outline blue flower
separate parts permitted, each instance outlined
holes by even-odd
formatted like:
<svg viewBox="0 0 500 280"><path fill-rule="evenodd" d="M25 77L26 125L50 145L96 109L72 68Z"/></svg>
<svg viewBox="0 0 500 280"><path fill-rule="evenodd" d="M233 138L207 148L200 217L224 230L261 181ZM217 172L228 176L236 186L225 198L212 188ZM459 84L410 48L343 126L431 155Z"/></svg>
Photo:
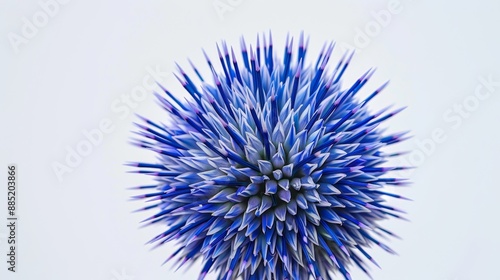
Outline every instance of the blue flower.
<svg viewBox="0 0 500 280"><path fill-rule="evenodd" d="M258 38L254 49L241 40L241 57L237 58L233 50L223 42L219 50L220 65L216 66L206 55L211 77L204 77L191 63L197 82L179 67L178 79L189 94L188 98L181 99L167 90L157 96L159 103L168 114L167 125L142 118L135 144L154 152L159 156L156 163L130 163L138 168L137 172L152 175L157 184L136 188L148 192L134 197L153 203L139 210L155 209L156 213L144 222L164 225L164 231L149 241L158 245L174 241L178 248L168 260L174 258L181 265L203 259L200 280L209 272L218 273L218 279L331 279L338 273L350 280L349 267L354 264L367 273L366 260L376 263L366 250L374 243L387 251L394 252L376 236L395 236L389 231L381 227L379 221L388 218L402 218L399 210L386 204L385 197L405 198L387 191L386 186L406 185L407 181L389 176L388 172L407 168L384 166L390 157L400 155L385 153L384 148L405 139L405 133L386 135L379 125L399 112L386 109L372 114L367 105L387 84L363 98L356 96L375 71L370 69L351 85L342 88L341 79L354 53L348 53L331 68L327 67L334 47L333 43L325 46L313 64L306 63L307 44L301 34L296 55L293 51L293 39L286 41L283 58L276 56L270 33L261 46Z"/></svg>

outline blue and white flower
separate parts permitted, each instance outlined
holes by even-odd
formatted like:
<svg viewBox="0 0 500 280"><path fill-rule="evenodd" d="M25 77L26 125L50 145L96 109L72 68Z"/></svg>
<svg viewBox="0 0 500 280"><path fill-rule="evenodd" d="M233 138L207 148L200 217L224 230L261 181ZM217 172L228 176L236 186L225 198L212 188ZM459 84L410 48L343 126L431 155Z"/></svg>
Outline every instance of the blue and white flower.
<svg viewBox="0 0 500 280"><path fill-rule="evenodd" d="M270 33L261 45L258 38L254 49L241 40L241 57L237 58L233 50L223 42L219 50L220 66L206 58L212 77L203 77L192 64L195 80L179 67L178 78L190 97L182 99L167 90L157 96L160 104L169 116L167 124L142 118L135 144L157 153L159 159L154 163L131 163L139 172L153 176L156 181L154 185L137 187L147 193L133 197L151 202L143 210L153 209L157 212L144 222L164 225L164 230L150 241L159 245L174 241L178 248L169 259L175 258L181 265L203 259L200 280L209 272L217 273L219 279L336 279L335 274L350 280L348 267L355 264L367 273L366 259L377 265L367 250L373 243L392 253L391 249L379 240L379 236L395 236L378 222L387 218L402 218L399 210L386 204L386 197L404 198L387 190L386 186L406 185L405 180L387 175L392 171L407 168L386 166L389 157L401 155L385 153L384 148L405 139L405 133L386 135L379 125L399 112L386 109L373 113L367 105L387 84L361 99L356 96L375 71L370 69L353 84L346 87L341 86L342 77L353 56L349 52L332 67L328 68L334 44L325 45L314 64L306 63L307 45L302 34L299 39L297 53L293 53L293 39L286 41L283 57L277 57Z"/></svg>

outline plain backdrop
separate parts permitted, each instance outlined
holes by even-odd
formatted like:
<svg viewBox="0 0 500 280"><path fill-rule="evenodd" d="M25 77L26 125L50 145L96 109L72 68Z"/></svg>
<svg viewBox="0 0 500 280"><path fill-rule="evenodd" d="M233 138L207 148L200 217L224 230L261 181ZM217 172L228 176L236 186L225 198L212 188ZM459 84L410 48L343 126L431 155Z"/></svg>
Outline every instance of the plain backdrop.
<svg viewBox="0 0 500 280"><path fill-rule="evenodd" d="M150 68L160 71L158 81L180 95L182 91L174 76L165 74L174 71L176 62L188 69L187 57L205 68L201 47L216 60L215 43L223 39L238 49L241 34L254 45L257 34L272 31L277 52L281 54L287 33L297 37L301 31L310 36L310 59L318 52L324 42L335 40L338 44L334 57L340 58L343 48L350 46L359 49L346 75L346 86L371 67L377 67L377 72L361 94L367 94L389 79L391 83L371 105L374 110L393 104L409 108L388 123L390 131L411 130L412 138L394 149L414 151L402 159L419 167L407 174L415 184L398 192L412 198L413 202L391 202L407 211L410 222L391 220L383 223L404 239L387 241L400 254L396 257L376 248L370 250L383 269L371 268L374 279L395 280L451 280L500 279L497 271L500 229L498 222L500 189L498 183L500 87L498 19L499 1L467 1L380 1L261 1L240 0L176 1L91 1L67 0L44 9L48 0L32 1L1 0L0 5L0 187L0 279L113 280L197 279L201 263L177 271L162 263L175 246L174 242L153 251L143 244L160 231L159 227L139 229L139 223L148 213L130 214L143 203L127 201L133 193L127 187L151 183L150 178L127 173L123 162L153 159L153 155L128 144L136 113L158 120L165 118L149 90L143 99L129 106L123 101L150 76ZM18 273L8 273L6 259L6 200L7 164L18 165ZM70 151L86 140L85 132L97 130L103 121L111 128L71 170L58 177L53 164L65 164ZM355 267L352 271L353 279L369 279ZM488 89L483 80L490 80Z"/></svg>

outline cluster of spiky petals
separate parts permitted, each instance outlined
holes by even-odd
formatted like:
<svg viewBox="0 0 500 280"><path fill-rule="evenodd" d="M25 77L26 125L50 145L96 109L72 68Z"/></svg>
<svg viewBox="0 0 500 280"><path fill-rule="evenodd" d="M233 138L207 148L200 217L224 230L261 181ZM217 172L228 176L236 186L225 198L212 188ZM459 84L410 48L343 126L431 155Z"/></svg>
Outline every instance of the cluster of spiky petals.
<svg viewBox="0 0 500 280"><path fill-rule="evenodd" d="M327 68L334 47L333 43L325 46L314 64L306 65L307 42L300 36L297 55L292 53L293 39L287 39L282 60L276 57L270 33L262 46L258 39L254 50L241 41L241 57L237 59L233 50L223 42L219 49L220 70L205 56L212 75L208 80L190 63L200 83L196 83L179 67L178 78L189 94L189 98L182 100L167 90L157 95L160 105L169 113L168 125L142 118L135 144L158 153L158 163L130 163L139 168L137 172L155 176L156 184L136 188L155 190L135 197L155 203L139 210L156 209L157 213L146 220L147 224L166 224L165 230L149 242L159 245L176 240L179 247L168 260L176 258L180 266L203 258L200 280L209 272L218 273L218 279L332 279L337 272L350 280L348 267L354 263L367 273L366 259L376 264L366 250L373 243L390 252L394 251L377 239L375 235L395 235L379 225L379 221L388 217L402 218L399 210L385 204L385 196L404 198L386 190L384 186L405 185L406 181L388 176L388 172L406 167L383 167L389 157L399 155L382 152L383 147L402 141L404 133L383 136L379 124L399 112L386 109L371 114L365 105L384 88L385 84L364 99L354 97L374 73L371 69L345 89L341 89L341 79L352 57L349 52L331 69Z"/></svg>

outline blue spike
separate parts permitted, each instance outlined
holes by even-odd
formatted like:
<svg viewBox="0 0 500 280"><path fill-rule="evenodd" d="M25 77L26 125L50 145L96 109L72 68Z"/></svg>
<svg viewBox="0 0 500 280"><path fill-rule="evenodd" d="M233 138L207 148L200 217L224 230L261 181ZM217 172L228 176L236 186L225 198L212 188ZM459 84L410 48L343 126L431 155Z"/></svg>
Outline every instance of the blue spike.
<svg viewBox="0 0 500 280"><path fill-rule="evenodd" d="M297 68L293 83L290 100L291 102L291 107L292 109L295 107L295 103L297 94L298 86L299 86L300 74L301 69L299 64L299 66Z"/></svg>

